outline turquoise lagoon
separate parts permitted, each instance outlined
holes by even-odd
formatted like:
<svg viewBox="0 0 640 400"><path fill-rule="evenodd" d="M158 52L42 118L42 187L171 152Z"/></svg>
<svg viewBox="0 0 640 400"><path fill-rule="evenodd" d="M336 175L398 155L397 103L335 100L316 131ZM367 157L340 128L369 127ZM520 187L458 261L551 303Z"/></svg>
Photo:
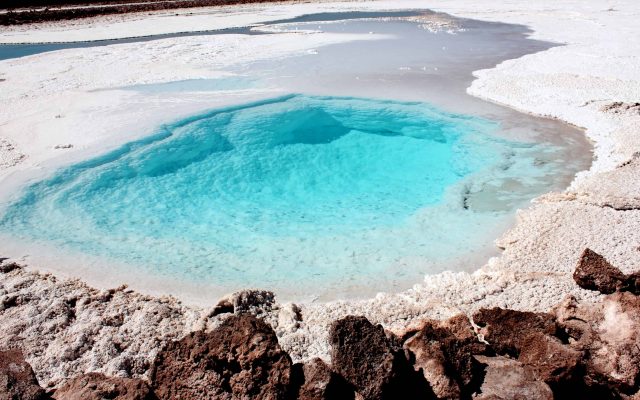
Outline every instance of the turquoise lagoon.
<svg viewBox="0 0 640 400"><path fill-rule="evenodd" d="M153 136L125 145L109 154L68 167L50 178L27 187L18 200L7 206L0 220L0 229L25 241L49 243L59 249L106 259L170 281L212 284L224 292L253 286L302 295L384 290L414 282L437 267L446 270L453 258L486 247L486 236L494 234L496 222L548 186L563 163L561 149L551 144L508 140L500 136L501 123L485 118L446 112L426 103L357 98L292 95L216 110L164 125Z"/></svg>

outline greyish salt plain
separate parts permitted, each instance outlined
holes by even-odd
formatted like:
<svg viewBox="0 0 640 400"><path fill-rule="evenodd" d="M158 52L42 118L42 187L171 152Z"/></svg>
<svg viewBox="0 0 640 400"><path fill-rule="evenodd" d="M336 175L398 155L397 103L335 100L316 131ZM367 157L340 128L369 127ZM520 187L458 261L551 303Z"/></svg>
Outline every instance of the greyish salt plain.
<svg viewBox="0 0 640 400"><path fill-rule="evenodd" d="M427 2L408 1L299 4L236 7L177 14L134 15L40 26L37 30L22 26L3 31L1 39L7 43L92 40L238 27L323 12L378 11L429 9L475 20L524 25L531 29L531 39L563 45L512 50L510 60L480 67L473 76L459 76L449 82L436 72L431 82L411 76L425 77L414 65L398 65L394 76L402 76L391 97L404 101L424 101L460 112L493 113L514 126L511 134L523 133L517 122L531 117L469 97L446 96L455 89L533 115L554 118L584 129L594 148L593 162L547 194L537 197L531 205L523 201L514 224L506 234L495 231L502 252L484 253L465 269L429 274L407 286L407 281L376 294L360 290L355 298L320 301L288 295L298 306L283 301L265 310L264 317L275 327L283 347L298 359L327 355L326 325L345 314L362 314L392 330L400 330L425 317L443 318L490 305L543 312L569 294L594 300L594 295L576 288L570 277L579 254L588 245L628 272L640 263L637 162L639 116L633 111L609 112L604 107L614 102L635 102L640 91L640 40L635 22L640 8L632 2L561 3L488 2L481 7L469 1ZM2 102L0 122L3 197L10 200L26 182L44 178L58 168L94 157L153 132L159 124L214 108L272 97L290 85L304 89L305 80L274 79L271 85L230 90L223 86L224 96L212 96L206 92L185 92L157 84L198 79L226 79L236 64L307 71L328 52L358 42L364 45L385 40L387 32L340 32L344 24L278 26L278 35L246 35L194 36L105 47L92 47L45 53L0 63ZM49 248L27 249L5 237L0 251L25 262L28 269L2 275L4 288L29 292L34 316L47 309L52 318L31 318L6 313L1 322L4 341L20 328L28 358L42 381L54 385L65 375L85 369L123 375L145 375L144 358L153 358L156 341L176 338L193 329L217 324L210 311L217 300L217 293L178 282L169 287L162 281L131 279L134 273L100 275L91 259L66 258ZM49 344L41 336L44 327L61 314L59 300L71 296L102 296L83 282L101 288L126 283L148 295L121 288L104 307L80 307L77 321ZM350 77L333 88L329 79L316 94L371 96L371 83L347 85ZM123 326L97 329L101 316L117 310L131 316ZM422 21L427 29L456 31L455 20L440 16ZM134 342L136 346L115 355L107 338L116 334ZM576 139L575 152L562 155L568 166L590 150ZM539 121L540 126L573 134L580 133L559 122ZM81 349L77 357L66 357L70 348ZM89 340L95 344L88 349L81 342ZM293 65L272 60L296 60ZM304 319L297 321L298 307ZM431 90L420 90L421 82Z"/></svg>

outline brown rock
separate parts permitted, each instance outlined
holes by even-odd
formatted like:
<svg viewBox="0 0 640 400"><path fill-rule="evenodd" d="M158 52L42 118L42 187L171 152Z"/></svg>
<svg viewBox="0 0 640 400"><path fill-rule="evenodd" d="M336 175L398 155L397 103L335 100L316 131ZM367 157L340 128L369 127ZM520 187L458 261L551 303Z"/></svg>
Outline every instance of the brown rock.
<svg viewBox="0 0 640 400"><path fill-rule="evenodd" d="M334 370L355 387L357 394L365 400L376 400L409 398L434 398L433 393L422 376L416 373L407 361L398 340L392 336L387 336L382 326L372 324L364 317L348 316L333 323L330 330L331 355Z"/></svg>
<svg viewBox="0 0 640 400"><path fill-rule="evenodd" d="M462 396L466 397L477 390L483 373L482 368L472 356L484 354L486 350L486 346L478 341L468 317L461 315L444 322L432 321L426 321L421 329L408 338L404 343L404 348L408 353L413 362L414 369L423 374L424 378L428 381L436 396L442 399L456 399Z"/></svg>
<svg viewBox="0 0 640 400"><path fill-rule="evenodd" d="M288 354L281 350L276 336L271 327L264 322L248 314L236 316L231 316L212 332L207 333L200 331L191 333L181 340L170 343L166 348L159 353L153 367L153 385L156 395L161 399L237 399L241 398L262 399L286 399L290 390L292 362Z"/></svg>
<svg viewBox="0 0 640 400"><path fill-rule="evenodd" d="M553 315L545 313L524 312L512 310L507 310L499 308L481 309L473 315L473 320L480 328L479 332L497 353L502 355L507 354L517 358L522 347L525 343L528 337L533 333L540 333L548 335L555 335L557 328Z"/></svg>
<svg viewBox="0 0 640 400"><path fill-rule="evenodd" d="M105 399L128 400L151 400L156 399L148 385L140 379L134 379L118 377L108 377L100 373L88 373L76 377L68 381L59 389L55 393L53 398L57 400L101 400Z"/></svg>
<svg viewBox="0 0 640 400"><path fill-rule="evenodd" d="M221 298L210 314L210 316L214 316L226 313L237 313L235 314L248 313L254 315L258 315L264 312L270 311L275 303L275 297L274 292L262 290L243 290L231 294Z"/></svg>
<svg viewBox="0 0 640 400"><path fill-rule="evenodd" d="M592 343L594 334L591 322L595 317L594 310L579 303L575 297L571 296L567 296L562 302L556 305L552 312L555 316L557 325L567 337L572 347L579 350L587 350Z"/></svg>
<svg viewBox="0 0 640 400"><path fill-rule="evenodd" d="M640 384L640 297L624 292L608 296L603 303L599 312L594 312L594 326L595 336L589 348L589 357L586 364L586 383L591 386L604 386L610 391L629 395L637 392Z"/></svg>
<svg viewBox="0 0 640 400"><path fill-rule="evenodd" d="M568 333L570 346L580 351L584 351L585 356L583 362L584 374L582 385L589 398L608 399L618 399L637 392L639 386L640 364L640 298L628 292L621 292L606 296L602 303L580 303L572 298L565 299L555 310L559 326ZM573 386L570 390L571 395L576 396L577 388Z"/></svg>
<svg viewBox="0 0 640 400"><path fill-rule="evenodd" d="M531 369L518 361L503 357L493 357L477 356L476 359L486 366L486 374L479 393L473 398L480 400L553 400L553 394L549 386L545 383L536 379L535 374Z"/></svg>
<svg viewBox="0 0 640 400"><path fill-rule="evenodd" d="M16 349L0 351L0 399L11 399L30 400L43 399L47 398L44 390L40 387L36 377L30 365L25 361L21 351Z"/></svg>
<svg viewBox="0 0 640 400"><path fill-rule="evenodd" d="M355 397L354 389L342 378L338 375L332 372L329 366L318 357L303 365L303 375L304 383L299 390L298 400L353 400Z"/></svg>
<svg viewBox="0 0 640 400"><path fill-rule="evenodd" d="M610 294L619 291L632 291L637 294L636 285L636 277L623 274L620 270L612 265L602 256L587 248L583 251L573 276L575 282L581 287L585 289L598 291L604 294Z"/></svg>
<svg viewBox="0 0 640 400"><path fill-rule="evenodd" d="M522 346L518 360L532 369L537 377L553 387L563 386L566 383L573 381L577 374L584 354L580 351L573 349L569 346L562 343L556 338L539 333L534 333L530 335Z"/></svg>
<svg viewBox="0 0 640 400"><path fill-rule="evenodd" d="M437 398L444 399L455 399L460 398L460 388L454 377L455 371L452 371L441 345L436 338L432 339L421 332L413 336L404 343L404 347L411 355L414 360L413 366L416 371L423 374L424 378L428 381Z"/></svg>
<svg viewBox="0 0 640 400"><path fill-rule="evenodd" d="M220 314L229 313L234 313L234 307L233 303L230 299L226 298L222 298L217 304L211 312L210 315L212 317Z"/></svg>
<svg viewBox="0 0 640 400"><path fill-rule="evenodd" d="M7 260L6 258L2 258L1 260L0 258L0 272L5 273L9 273L15 270L20 268L20 267L17 263L13 262L8 262L4 261Z"/></svg>

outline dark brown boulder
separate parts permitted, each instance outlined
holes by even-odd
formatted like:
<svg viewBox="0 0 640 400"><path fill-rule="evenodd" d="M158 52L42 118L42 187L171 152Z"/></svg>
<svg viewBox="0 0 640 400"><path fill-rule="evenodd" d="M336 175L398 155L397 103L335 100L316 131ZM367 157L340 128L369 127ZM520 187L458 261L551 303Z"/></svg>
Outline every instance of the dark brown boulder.
<svg viewBox="0 0 640 400"><path fill-rule="evenodd" d="M579 372L581 363L584 356L584 352L573 349L569 346L562 343L557 338L539 333L534 333L530 335L522 346L518 360L532 369L537 377L542 380L553 388L563 387L567 384L575 381Z"/></svg>
<svg viewBox="0 0 640 400"><path fill-rule="evenodd" d="M517 358L523 345L531 334L536 333L540 333L548 335L556 335L557 327L554 318L551 314L543 313L525 312L496 308L490 309L481 309L473 315L473 321L480 327L479 332L488 343L497 353L502 355L507 354L513 357Z"/></svg>
<svg viewBox="0 0 640 400"><path fill-rule="evenodd" d="M55 393L53 398L57 400L101 400L105 399L124 400L153 400L157 399L147 384L139 379L134 379L118 377L108 377L100 373L88 373L76 377L68 381L59 389Z"/></svg>
<svg viewBox="0 0 640 400"><path fill-rule="evenodd" d="M302 373L304 382L299 391L298 400L353 400L355 397L354 389L341 377L332 371L325 362L318 358L314 358L302 366Z"/></svg>
<svg viewBox="0 0 640 400"><path fill-rule="evenodd" d="M14 400L37 400L47 398L44 390L39 384L32 368L25 360L21 351L16 349L0 351L0 399Z"/></svg>
<svg viewBox="0 0 640 400"><path fill-rule="evenodd" d="M583 251L573 276L575 282L581 287L585 289L598 291L604 294L610 294L619 291L630 291L636 294L640 294L640 277L636 274L626 275L617 268L612 265L601 255L587 248Z"/></svg>
<svg viewBox="0 0 640 400"><path fill-rule="evenodd" d="M415 372L408 362L400 345L399 340L391 335L387 336L382 326L371 324L365 317L355 316L348 316L333 323L330 330L331 355L334 370L349 382L364 400L407 399L419 398L423 399L436 398L422 375Z"/></svg>
<svg viewBox="0 0 640 400"><path fill-rule="evenodd" d="M404 347L408 354L408 358L413 361L413 366L415 370L423 374L424 378L428 381L436 396L441 399L457 399L461 397L466 398L478 389L483 375L483 366L472 356L486 354L486 345L478 341L468 318L464 315L460 315L444 322L428 320L417 332L405 336Z"/></svg>
<svg viewBox="0 0 640 400"><path fill-rule="evenodd" d="M194 332L179 341L172 342L159 353L152 369L153 387L156 394L160 399L180 399L184 400L199 399L237 399L242 398L278 400L287 398L291 389L291 371L292 363L289 355L280 348L275 334L272 328L264 322L248 314L243 314L229 317L215 330L207 333L202 331Z"/></svg>

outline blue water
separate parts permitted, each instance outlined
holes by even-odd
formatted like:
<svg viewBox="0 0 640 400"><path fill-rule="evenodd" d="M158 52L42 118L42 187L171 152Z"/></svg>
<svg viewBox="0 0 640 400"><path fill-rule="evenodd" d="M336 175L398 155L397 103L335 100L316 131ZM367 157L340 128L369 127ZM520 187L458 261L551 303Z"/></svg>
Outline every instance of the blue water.
<svg viewBox="0 0 640 400"><path fill-rule="evenodd" d="M325 291L350 285L366 285L371 278L390 272L413 279L429 271L423 261L446 256L457 250L466 234L473 236L483 225L483 212L470 208L469 197L473 187L485 188L516 179L530 186L550 174L550 163L539 163L540 154L553 153L554 148L505 140L494 135L501 128L497 122L481 118L447 113L424 103L388 101L368 99L293 95L235 107L220 109L163 126L154 136L126 145L109 154L65 169L51 178L28 187L20 199L8 207L0 222L0 229L23 239L51 243L60 248L120 261L156 276L190 282L207 282L229 290L248 287ZM410 257L412 268L395 268ZM494 198L513 195L508 187Z"/></svg>
<svg viewBox="0 0 640 400"><path fill-rule="evenodd" d="M190 92L210 92L232 90L241 90L253 88L257 86L255 79L239 76L231 76L227 77L210 79L195 79L183 80L151 84L144 84L121 87L117 89L124 90L134 91L146 94L160 94Z"/></svg>
<svg viewBox="0 0 640 400"><path fill-rule="evenodd" d="M191 32L181 32L148 36L101 40L60 43L34 43L12 44L0 44L0 60L12 59L37 54L64 49L104 46L127 43L141 43L161 39L181 37L233 34L254 35L263 35L271 33L251 29L251 27L237 27L209 31ZM347 20L351 19L405 17L420 15L419 11L360 12L337 12L310 14L283 20L266 21L262 25L266 26L286 23L325 22Z"/></svg>

